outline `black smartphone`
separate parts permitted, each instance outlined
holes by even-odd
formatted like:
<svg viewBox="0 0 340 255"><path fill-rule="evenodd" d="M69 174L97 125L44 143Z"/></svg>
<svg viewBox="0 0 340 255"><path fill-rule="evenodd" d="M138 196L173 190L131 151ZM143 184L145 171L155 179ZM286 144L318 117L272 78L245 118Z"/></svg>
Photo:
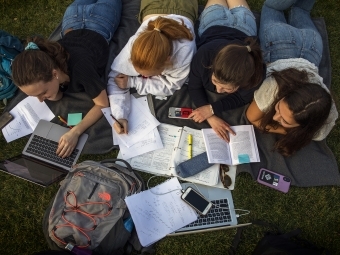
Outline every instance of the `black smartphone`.
<svg viewBox="0 0 340 255"><path fill-rule="evenodd" d="M0 117L0 129L4 128L7 124L13 120L15 118L8 112L4 112Z"/></svg>
<svg viewBox="0 0 340 255"><path fill-rule="evenodd" d="M202 215L206 215L209 211L211 208L213 204L205 198L195 190L190 187L188 187L184 192L181 197L182 199L183 200L196 210L196 211Z"/></svg>

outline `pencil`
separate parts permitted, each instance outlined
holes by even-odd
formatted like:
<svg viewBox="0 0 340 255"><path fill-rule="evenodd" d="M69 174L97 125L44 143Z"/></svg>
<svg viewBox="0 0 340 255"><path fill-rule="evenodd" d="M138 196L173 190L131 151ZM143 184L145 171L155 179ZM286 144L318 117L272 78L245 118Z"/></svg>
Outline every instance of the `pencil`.
<svg viewBox="0 0 340 255"><path fill-rule="evenodd" d="M67 124L66 120L62 118L62 117L58 115L59 120L65 124L71 129L72 129L72 127L67 125Z"/></svg>
<svg viewBox="0 0 340 255"><path fill-rule="evenodd" d="M111 114L109 115L118 123L121 128L123 128L123 125Z"/></svg>

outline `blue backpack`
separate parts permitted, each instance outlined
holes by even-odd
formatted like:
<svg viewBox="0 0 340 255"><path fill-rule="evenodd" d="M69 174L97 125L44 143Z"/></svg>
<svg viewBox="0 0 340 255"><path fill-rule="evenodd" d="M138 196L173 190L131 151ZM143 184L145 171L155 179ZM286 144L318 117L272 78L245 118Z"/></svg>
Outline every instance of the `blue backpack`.
<svg viewBox="0 0 340 255"><path fill-rule="evenodd" d="M0 100L6 105L8 99L14 96L15 92L17 88L14 84L11 78L11 73L12 75L11 68L12 62L16 55L23 51L23 46L20 40L16 37L0 29Z"/></svg>

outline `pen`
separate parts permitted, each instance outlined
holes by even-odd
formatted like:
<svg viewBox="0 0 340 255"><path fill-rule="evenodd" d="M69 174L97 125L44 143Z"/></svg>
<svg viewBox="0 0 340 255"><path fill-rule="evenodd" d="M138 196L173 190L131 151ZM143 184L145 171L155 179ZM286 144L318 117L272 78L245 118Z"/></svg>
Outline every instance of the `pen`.
<svg viewBox="0 0 340 255"><path fill-rule="evenodd" d="M192 134L189 134L188 137L188 154L190 160L192 157Z"/></svg>
<svg viewBox="0 0 340 255"><path fill-rule="evenodd" d="M113 119L118 123L121 128L123 128L123 125L111 114L110 114Z"/></svg>
<svg viewBox="0 0 340 255"><path fill-rule="evenodd" d="M65 124L67 125L67 124L66 120L62 118L62 117L58 115L59 120ZM71 126L67 126L71 129L73 128Z"/></svg>

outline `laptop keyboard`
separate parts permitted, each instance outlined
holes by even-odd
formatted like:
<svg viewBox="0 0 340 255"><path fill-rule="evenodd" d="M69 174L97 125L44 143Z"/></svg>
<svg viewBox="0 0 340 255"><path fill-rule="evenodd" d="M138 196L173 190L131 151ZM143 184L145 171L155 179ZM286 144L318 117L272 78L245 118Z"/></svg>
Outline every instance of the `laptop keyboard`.
<svg viewBox="0 0 340 255"><path fill-rule="evenodd" d="M78 149L75 149L70 156L66 158L62 158L58 156L57 157L56 151L58 146L58 142L53 141L42 137L37 135L33 135L31 142L27 148L27 152L40 157L56 163L67 167L71 168L72 165L78 153Z"/></svg>
<svg viewBox="0 0 340 255"><path fill-rule="evenodd" d="M221 199L219 200L212 200L213 205L209 212L204 216L199 216L199 218L195 221L182 228L181 229L181 230L185 230L187 228L195 227L200 226L207 227L212 224L220 224L225 225L222 223L228 223L232 221L229 209L228 200L229 199Z"/></svg>

